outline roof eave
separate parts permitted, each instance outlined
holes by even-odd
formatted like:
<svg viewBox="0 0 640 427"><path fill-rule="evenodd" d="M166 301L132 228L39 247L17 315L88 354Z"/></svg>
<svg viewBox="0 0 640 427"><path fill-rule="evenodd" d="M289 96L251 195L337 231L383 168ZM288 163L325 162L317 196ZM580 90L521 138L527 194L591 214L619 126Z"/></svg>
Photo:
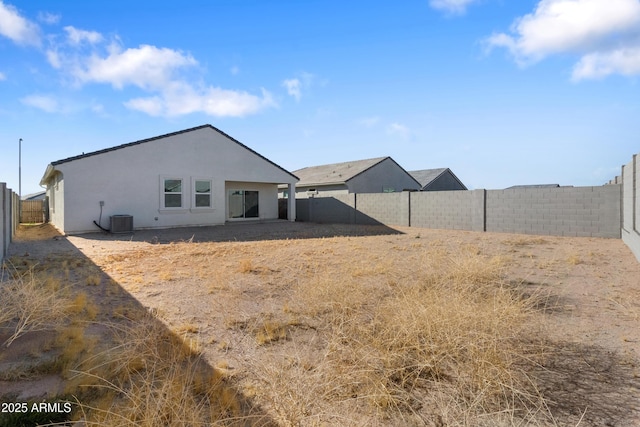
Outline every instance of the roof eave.
<svg viewBox="0 0 640 427"><path fill-rule="evenodd" d="M44 174L38 185L43 186L47 184L47 182L56 170L54 166L52 164L48 164Z"/></svg>

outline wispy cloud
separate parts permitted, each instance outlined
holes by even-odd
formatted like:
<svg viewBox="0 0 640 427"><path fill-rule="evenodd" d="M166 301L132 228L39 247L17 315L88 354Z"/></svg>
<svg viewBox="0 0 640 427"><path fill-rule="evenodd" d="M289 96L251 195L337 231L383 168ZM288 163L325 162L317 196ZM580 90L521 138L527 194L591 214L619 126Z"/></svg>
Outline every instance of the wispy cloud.
<svg viewBox="0 0 640 427"><path fill-rule="evenodd" d="M399 123L395 122L387 126L387 134L392 135L398 136L404 139L409 139L412 134L410 129L406 126Z"/></svg>
<svg viewBox="0 0 640 427"><path fill-rule="evenodd" d="M519 65L524 66L532 64L554 54L579 54L581 58L574 68L572 76L573 80L602 77L612 74L634 75L640 73L640 0L540 0L534 12L517 19L512 25L509 33L495 33L486 39L488 48L502 47L507 49Z"/></svg>
<svg viewBox="0 0 640 427"><path fill-rule="evenodd" d="M61 17L59 14L55 14L47 12L39 12L38 15L37 19L41 22L51 25L59 23Z"/></svg>
<svg viewBox="0 0 640 427"><path fill-rule="evenodd" d="M174 117L199 112L214 116L241 117L256 113L262 110L276 105L270 93L263 88L260 97L243 91L228 90L217 87L208 87L197 89L184 82L174 82L159 94L155 96L132 99L126 102L125 106L131 109L140 111L152 116Z"/></svg>
<svg viewBox="0 0 640 427"><path fill-rule="evenodd" d="M64 29L66 31L69 42L73 45L79 45L85 42L91 44L95 44L100 42L103 40L103 36L99 32L93 31L89 31L78 29L72 26L65 26Z"/></svg>
<svg viewBox="0 0 640 427"><path fill-rule="evenodd" d="M45 95L30 95L20 99L23 104L29 106L34 107L49 113L53 113L60 112L60 107L59 103L56 99L51 96Z"/></svg>
<svg viewBox="0 0 640 427"><path fill-rule="evenodd" d="M357 122L360 125L365 127L370 128L374 126L380 122L380 117L378 116L370 116L372 117L367 117L359 119Z"/></svg>
<svg viewBox="0 0 640 427"><path fill-rule="evenodd" d="M2 81L6 80L6 75L4 73L0 72L0 81Z"/></svg>
<svg viewBox="0 0 640 427"><path fill-rule="evenodd" d="M479 0L430 0L429 4L432 8L444 11L448 13L456 14L460 14L464 13L469 5Z"/></svg>
<svg viewBox="0 0 640 427"><path fill-rule="evenodd" d="M288 94L296 99L296 101L300 101L302 95L301 92L301 88L302 84L300 80L296 78L291 79L286 79L282 82L282 86L286 88Z"/></svg>
<svg viewBox="0 0 640 427"><path fill-rule="evenodd" d="M288 94L294 98L295 98L298 103L301 99L303 94L303 89L307 89L311 87L315 82L316 78L313 74L306 72L300 72L294 78L286 79L282 82L282 86L286 88Z"/></svg>
<svg viewBox="0 0 640 427"><path fill-rule="evenodd" d="M14 6L6 4L0 0L0 35L4 36L16 43L22 45L28 45L39 46L41 43L40 30L38 26L34 23L21 16L19 12Z"/></svg>

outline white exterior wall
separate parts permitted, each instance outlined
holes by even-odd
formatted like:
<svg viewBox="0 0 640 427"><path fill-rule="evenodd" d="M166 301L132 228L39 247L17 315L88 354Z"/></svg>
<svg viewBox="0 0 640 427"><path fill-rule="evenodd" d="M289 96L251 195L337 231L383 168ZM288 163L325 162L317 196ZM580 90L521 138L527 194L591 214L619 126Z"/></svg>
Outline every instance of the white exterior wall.
<svg viewBox="0 0 640 427"><path fill-rule="evenodd" d="M64 176L58 172L48 181L46 192L46 196L49 197L49 208L50 222L62 232L64 229Z"/></svg>
<svg viewBox="0 0 640 427"><path fill-rule="evenodd" d="M294 177L211 128L206 127L67 162L54 166L64 176L55 195L56 212L52 217L52 223L66 233L79 233L99 230L92 222L99 219L100 211L100 201L104 201L102 216L102 227L109 228L109 215L124 214L133 215L134 229L224 224L226 217L226 181L261 183L253 186L261 191L259 203L265 218L277 218L277 184L296 182ZM164 178L182 178L182 208L162 209ZM212 208L196 208L193 199L194 179L208 179L212 181L211 196ZM273 202L267 199L272 196Z"/></svg>

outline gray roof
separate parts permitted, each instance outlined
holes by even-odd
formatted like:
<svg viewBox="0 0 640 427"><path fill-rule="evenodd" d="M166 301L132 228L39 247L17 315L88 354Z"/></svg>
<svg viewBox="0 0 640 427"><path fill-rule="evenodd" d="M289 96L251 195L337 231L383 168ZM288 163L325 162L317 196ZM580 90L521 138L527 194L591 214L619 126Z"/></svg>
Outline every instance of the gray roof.
<svg viewBox="0 0 640 427"><path fill-rule="evenodd" d="M40 200L45 198L46 194L46 192L44 191L40 191L36 193L33 193L22 196L22 200Z"/></svg>
<svg viewBox="0 0 640 427"><path fill-rule="evenodd" d="M561 186L558 184L533 184L531 185L517 185L506 188L509 189L517 189L536 188L558 188Z"/></svg>
<svg viewBox="0 0 640 427"><path fill-rule="evenodd" d="M412 171L408 172L412 177L418 181L423 189L434 181L448 171L460 184L464 188L466 189L466 187L449 168L437 168L433 169L428 169Z"/></svg>
<svg viewBox="0 0 640 427"><path fill-rule="evenodd" d="M351 179L390 157L375 158L316 166L308 167L293 171L293 174L301 179L296 186L323 185L340 184L344 184Z"/></svg>

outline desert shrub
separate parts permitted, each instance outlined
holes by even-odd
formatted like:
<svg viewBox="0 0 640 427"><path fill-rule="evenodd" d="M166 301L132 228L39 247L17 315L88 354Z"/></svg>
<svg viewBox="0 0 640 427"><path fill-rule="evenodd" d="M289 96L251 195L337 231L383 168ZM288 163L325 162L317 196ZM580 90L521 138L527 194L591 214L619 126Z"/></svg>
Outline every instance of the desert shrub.
<svg viewBox="0 0 640 427"><path fill-rule="evenodd" d="M52 330L57 328L64 324L66 315L71 305L67 290L60 286L59 281L50 276L36 274L32 268L23 273L17 273L16 271L7 278L0 278L0 294L2 298L0 302L0 328L8 331L9 335L1 345L8 346L21 336L31 331Z"/></svg>
<svg viewBox="0 0 640 427"><path fill-rule="evenodd" d="M362 274L350 274L354 264L346 264L339 273L326 271L316 275L300 287L296 296L300 301L289 304L311 317L323 319L327 343L325 356L313 367L314 379L323 378L324 390L319 394L334 402L357 401L384 418L404 419L409 414L425 422L443 423L447 425L474 425L485 419L490 424L506 419L527 423L547 418L545 402L523 367L541 357L538 347L531 342L531 332L534 327L534 297L525 298L501 280L505 261L498 257L485 257L476 247L465 247L453 252L441 249L424 251L410 273L402 273L392 266L376 272L364 280Z"/></svg>
<svg viewBox="0 0 640 427"><path fill-rule="evenodd" d="M83 361L75 371L77 384L92 389L84 394L94 404L79 404L87 426L179 426L208 425L230 417L239 416L240 404L236 393L225 384L223 376L216 370L210 367L203 358L169 331L157 318L147 315L132 323L112 325L115 346Z"/></svg>

